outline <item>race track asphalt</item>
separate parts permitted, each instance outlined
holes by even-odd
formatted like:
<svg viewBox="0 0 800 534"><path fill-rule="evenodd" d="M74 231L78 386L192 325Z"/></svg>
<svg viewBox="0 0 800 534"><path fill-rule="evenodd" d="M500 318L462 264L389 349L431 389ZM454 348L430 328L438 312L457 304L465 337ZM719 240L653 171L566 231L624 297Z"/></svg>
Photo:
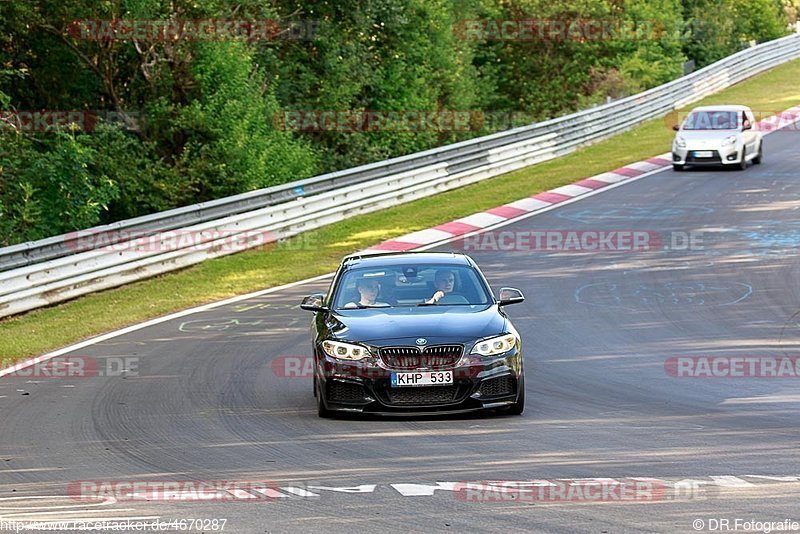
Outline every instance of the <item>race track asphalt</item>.
<svg viewBox="0 0 800 534"><path fill-rule="evenodd" d="M521 288L528 300L507 309L523 338L528 406L523 416L478 415L432 418L322 420L316 416L310 376L286 376L287 364L309 356L309 314L297 307L303 295L328 288L326 279L162 323L101 342L70 355L129 365L129 373L82 378L0 377L0 521L94 518L225 518L227 533L366 531L692 532L695 519L706 532L717 520L800 521L800 380L796 378L692 378L672 376L664 362L679 356L792 356L800 354L800 155L797 130L766 136L766 162L743 171L709 170L665 171L501 228L494 232L617 230L649 231L663 241L655 250L586 252L529 250L469 250L495 289L505 284ZM589 478L653 477L667 484L668 491L644 502L535 499L520 492L512 501L471 502L447 482L578 479ZM264 500L79 502L74 496L76 481L273 481L282 496ZM694 247L676 247L692 232Z"/></svg>

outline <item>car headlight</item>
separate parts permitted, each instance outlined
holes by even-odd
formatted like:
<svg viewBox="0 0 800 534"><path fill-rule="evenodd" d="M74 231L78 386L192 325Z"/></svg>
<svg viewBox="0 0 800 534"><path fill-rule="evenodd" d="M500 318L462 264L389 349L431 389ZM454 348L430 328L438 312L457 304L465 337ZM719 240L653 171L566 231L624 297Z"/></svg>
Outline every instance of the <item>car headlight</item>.
<svg viewBox="0 0 800 534"><path fill-rule="evenodd" d="M733 135L726 138L722 141L722 146L732 145L736 142L737 138L737 137Z"/></svg>
<svg viewBox="0 0 800 534"><path fill-rule="evenodd" d="M515 335L511 334L505 334L477 342L473 347L470 354L478 354L482 356L491 356L504 353L512 349L517 344L517 339Z"/></svg>
<svg viewBox="0 0 800 534"><path fill-rule="evenodd" d="M364 346L348 343L333 341L323 341L322 346L323 349L326 354L334 358L345 360L361 360L371 356L370 350Z"/></svg>
<svg viewBox="0 0 800 534"><path fill-rule="evenodd" d="M684 148L686 147L686 143L685 139L679 136L675 138L675 143L676 147L680 148Z"/></svg>

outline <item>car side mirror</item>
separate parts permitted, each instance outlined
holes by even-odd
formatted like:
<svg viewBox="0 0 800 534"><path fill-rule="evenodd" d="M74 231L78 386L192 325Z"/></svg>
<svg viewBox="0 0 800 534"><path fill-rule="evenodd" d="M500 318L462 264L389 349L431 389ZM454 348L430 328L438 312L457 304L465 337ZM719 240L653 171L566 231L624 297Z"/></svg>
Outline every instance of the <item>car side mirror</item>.
<svg viewBox="0 0 800 534"><path fill-rule="evenodd" d="M680 129L680 125L678 124L676 124L672 126L672 129L675 131L679 131Z"/></svg>
<svg viewBox="0 0 800 534"><path fill-rule="evenodd" d="M524 301L524 297L522 293L519 289L508 287L502 287L500 290L499 298L497 302L498 306L503 306L511 304L520 303Z"/></svg>
<svg viewBox="0 0 800 534"><path fill-rule="evenodd" d="M749 120L745 119L743 122L742 130L748 130L752 129L752 125Z"/></svg>
<svg viewBox="0 0 800 534"><path fill-rule="evenodd" d="M313 294L308 296L304 297L300 305L301 309L314 312L328 311L327 307L323 305L324 294Z"/></svg>

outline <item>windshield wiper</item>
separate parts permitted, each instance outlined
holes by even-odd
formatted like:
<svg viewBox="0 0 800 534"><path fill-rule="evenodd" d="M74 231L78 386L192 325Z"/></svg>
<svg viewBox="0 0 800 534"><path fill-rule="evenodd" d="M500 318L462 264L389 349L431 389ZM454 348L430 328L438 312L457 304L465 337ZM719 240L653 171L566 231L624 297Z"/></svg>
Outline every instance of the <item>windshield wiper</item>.
<svg viewBox="0 0 800 534"><path fill-rule="evenodd" d="M382 304L384 303L378 304L365 305L358 303L357 302L355 307L344 307L340 309L357 309L380 308L388 308L392 306L389 304Z"/></svg>
<svg viewBox="0 0 800 534"><path fill-rule="evenodd" d="M415 305L418 306L456 306L479 306L484 304L466 303L461 303L463 302L455 303L432 303L425 302Z"/></svg>

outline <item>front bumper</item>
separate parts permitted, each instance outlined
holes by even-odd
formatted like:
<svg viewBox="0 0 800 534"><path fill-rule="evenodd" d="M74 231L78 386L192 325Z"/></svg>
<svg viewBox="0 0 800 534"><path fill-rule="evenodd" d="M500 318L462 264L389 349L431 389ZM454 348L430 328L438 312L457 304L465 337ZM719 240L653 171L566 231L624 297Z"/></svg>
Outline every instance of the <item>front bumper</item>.
<svg viewBox="0 0 800 534"><path fill-rule="evenodd" d="M355 413L371 413L389 415L417 415L458 413L506 407L517 401L523 381L521 352L515 348L503 354L489 358L474 356L463 358L457 365L439 369L453 372L453 385L391 387L391 373L396 372L410 372L406 369L391 369L379 360L371 363L345 362L326 356L318 361L315 375L326 408L331 411Z"/></svg>
<svg viewBox="0 0 800 534"><path fill-rule="evenodd" d="M679 148L673 145L672 156L673 164L678 165L706 165L710 166L731 165L737 165L741 163L742 152L741 147L734 145L719 147L713 149L703 148L696 148L689 145L685 148Z"/></svg>

